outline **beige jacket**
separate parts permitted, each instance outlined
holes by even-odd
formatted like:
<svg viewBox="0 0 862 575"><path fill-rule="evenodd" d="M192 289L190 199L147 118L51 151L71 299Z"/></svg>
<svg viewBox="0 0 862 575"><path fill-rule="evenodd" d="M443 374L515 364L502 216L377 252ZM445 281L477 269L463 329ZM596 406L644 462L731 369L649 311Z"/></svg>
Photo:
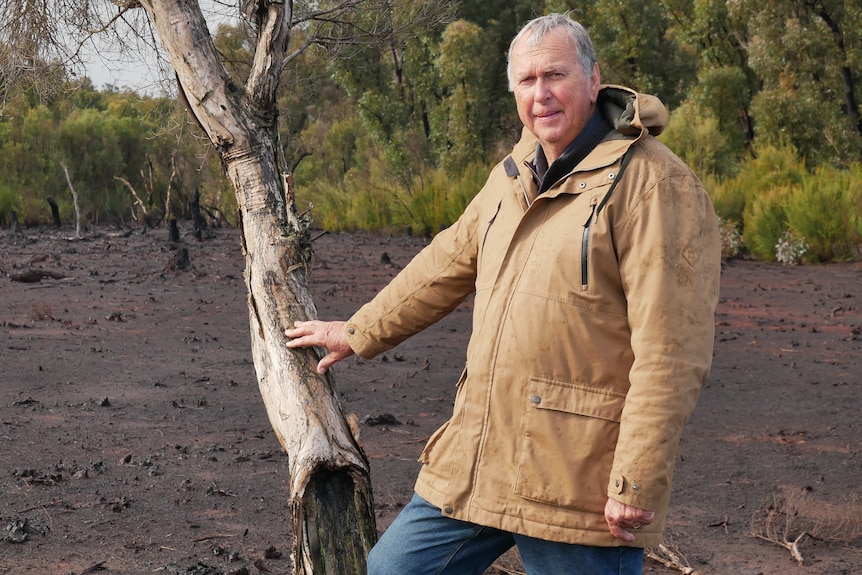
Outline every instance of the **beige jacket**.
<svg viewBox="0 0 862 575"><path fill-rule="evenodd" d="M678 442L711 365L720 265L720 244L715 215L706 191L692 172L649 132L659 132L668 117L658 99L608 85L600 92L599 107L617 128L562 181L536 199L537 188L525 163L533 159L537 140L526 131L510 156L494 168L487 182L456 223L438 235L385 289L351 318L345 327L350 345L361 357L372 358L440 319L475 292L473 329L451 419L431 437L420 459L423 464L415 491L451 517L543 539L598 546L626 545L611 535L602 514L607 497L656 512L656 521L638 532L633 546L657 546L664 527ZM608 198L626 152L630 161Z"/></svg>

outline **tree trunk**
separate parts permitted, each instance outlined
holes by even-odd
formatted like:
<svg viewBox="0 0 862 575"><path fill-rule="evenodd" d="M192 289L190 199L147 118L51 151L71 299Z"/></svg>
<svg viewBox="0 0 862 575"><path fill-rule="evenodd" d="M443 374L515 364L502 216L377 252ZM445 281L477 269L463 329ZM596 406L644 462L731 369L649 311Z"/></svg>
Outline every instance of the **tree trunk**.
<svg viewBox="0 0 862 575"><path fill-rule="evenodd" d="M269 419L290 460L290 507L294 530L294 561L296 574L358 575L366 572L366 556L377 537L367 459L352 434L331 377L316 374L317 354L311 350L288 350L283 333L296 320L315 318L317 313L307 286L312 253L305 223L297 216L287 170L278 141L275 107L275 90L288 39L286 3L262 4L255 62L245 91L233 85L219 59L197 3L172 0L143 0L144 4L177 75L180 90L188 107L217 148L228 176L236 190L241 223L253 358L259 385Z"/></svg>
<svg viewBox="0 0 862 575"><path fill-rule="evenodd" d="M168 243L171 248L174 248L180 245L181 240L178 226L176 218L170 218L168 222Z"/></svg>
<svg viewBox="0 0 862 575"><path fill-rule="evenodd" d="M55 228L60 228L62 224L59 212L59 206L53 198L49 197L46 200L51 208L52 218L53 224Z"/></svg>
<svg viewBox="0 0 862 575"><path fill-rule="evenodd" d="M193 220L193 234L196 239L201 240L203 236L203 229L205 226L201 212L200 199L200 194L199 189L196 188L194 192L191 209Z"/></svg>

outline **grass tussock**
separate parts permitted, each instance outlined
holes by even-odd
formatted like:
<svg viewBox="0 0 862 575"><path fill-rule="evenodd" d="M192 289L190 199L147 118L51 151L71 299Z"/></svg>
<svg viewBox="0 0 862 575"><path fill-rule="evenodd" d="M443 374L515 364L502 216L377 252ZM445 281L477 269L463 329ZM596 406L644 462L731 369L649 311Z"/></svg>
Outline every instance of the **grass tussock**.
<svg viewBox="0 0 862 575"><path fill-rule="evenodd" d="M469 202L483 186L490 167L478 163L468 166L460 175L454 176L441 169L430 169L412 177L406 185L390 174L380 164L374 165L366 172L350 173L338 184L311 181L297 191L297 200L300 207L311 206L313 220L316 225L330 231L355 231L396 232L414 235L432 235L455 222Z"/></svg>

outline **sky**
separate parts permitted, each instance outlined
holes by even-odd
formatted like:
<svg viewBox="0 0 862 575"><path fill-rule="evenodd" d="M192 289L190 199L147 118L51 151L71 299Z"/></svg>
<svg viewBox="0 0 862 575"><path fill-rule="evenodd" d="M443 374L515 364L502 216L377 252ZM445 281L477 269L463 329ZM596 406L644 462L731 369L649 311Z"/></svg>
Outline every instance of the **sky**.
<svg viewBox="0 0 862 575"><path fill-rule="evenodd" d="M82 47L81 55L86 70L79 71L89 77L96 89L101 90L111 86L119 90L129 89L145 95L158 96L173 92L175 82L172 72L163 55L160 69L158 52L155 46L137 37L127 29L119 32L129 45L127 49L122 49L106 35L97 36ZM212 34L220 22L228 22L233 20L224 14L228 11L236 9L218 3L218 0L200 0Z"/></svg>
<svg viewBox="0 0 862 575"><path fill-rule="evenodd" d="M116 59L107 60L108 56L103 53L95 51L87 56L86 73L97 90L104 90L111 86L121 91L129 89L146 95L159 95L164 89L159 79L160 74L154 50L137 52L123 61Z"/></svg>

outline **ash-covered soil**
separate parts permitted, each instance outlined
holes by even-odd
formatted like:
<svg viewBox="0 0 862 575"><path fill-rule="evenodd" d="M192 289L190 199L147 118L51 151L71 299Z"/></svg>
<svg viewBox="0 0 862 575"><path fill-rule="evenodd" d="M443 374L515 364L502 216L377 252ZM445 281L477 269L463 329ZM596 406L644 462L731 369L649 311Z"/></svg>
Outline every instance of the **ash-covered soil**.
<svg viewBox="0 0 862 575"><path fill-rule="evenodd" d="M0 574L161 573L191 575L291 573L291 534L287 505L287 459L269 426L251 362L242 254L237 230L217 229L201 242L186 235L191 267L178 270L164 230L91 233L77 241L68 230L39 229L17 238L0 229L0 527ZM667 540L702 575L846 575L862 573L860 458L862 387L862 268L856 263L793 267L734 260L725 266L718 312L714 369L682 442ZM362 420L362 442L370 461L379 529L384 529L410 497L423 442L448 417L470 327L469 301L442 322L380 358L368 362L353 357L334 369L345 406ZM389 280L427 241L421 238L327 233L317 240L312 290L322 319L345 319ZM753 536L770 526L772 538L792 540L805 531L799 547L806 564L799 566L787 549ZM509 556L493 572L518 573L517 560ZM647 559L645 574L678 573ZM789 527L782 512L790 505Z"/></svg>

